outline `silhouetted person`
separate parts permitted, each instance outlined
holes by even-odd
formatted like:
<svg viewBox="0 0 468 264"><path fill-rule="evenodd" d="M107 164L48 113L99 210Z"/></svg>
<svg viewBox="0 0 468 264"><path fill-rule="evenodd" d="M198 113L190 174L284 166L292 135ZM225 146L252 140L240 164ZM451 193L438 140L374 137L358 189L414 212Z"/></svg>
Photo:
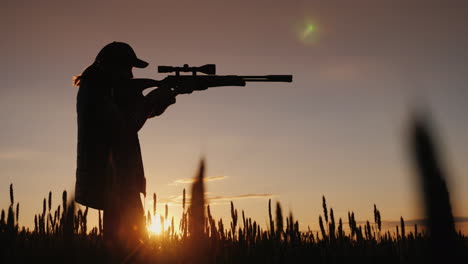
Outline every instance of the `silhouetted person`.
<svg viewBox="0 0 468 264"><path fill-rule="evenodd" d="M122 241L129 246L135 246L141 238L146 237L146 228L143 208L140 197L140 193L146 194L146 185L138 136L138 132L142 127L147 119L162 114L168 106L175 103L175 94L171 90L158 88L150 92L147 96L143 96L141 92L146 88L159 86L162 82L150 79L133 79L132 67L144 68L149 64L137 58L133 50L127 43L113 42L104 47L99 53L93 63L81 75L74 78L74 84L79 87L77 98L78 139L75 198L78 203L97 209L104 210L104 239L107 245L123 246Z"/></svg>

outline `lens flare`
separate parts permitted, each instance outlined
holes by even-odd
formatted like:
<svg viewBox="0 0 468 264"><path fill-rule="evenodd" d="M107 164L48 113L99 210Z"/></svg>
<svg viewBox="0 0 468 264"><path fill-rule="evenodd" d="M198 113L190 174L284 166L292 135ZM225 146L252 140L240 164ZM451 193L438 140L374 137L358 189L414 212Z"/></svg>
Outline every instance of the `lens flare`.
<svg viewBox="0 0 468 264"><path fill-rule="evenodd" d="M296 36L299 41L304 44L313 44L318 42L319 36L319 28L316 22L312 19L308 17L307 17L297 22L295 28Z"/></svg>
<svg viewBox="0 0 468 264"><path fill-rule="evenodd" d="M306 25L304 30L302 38L304 39L306 38L315 31L315 25L309 23L309 24Z"/></svg>

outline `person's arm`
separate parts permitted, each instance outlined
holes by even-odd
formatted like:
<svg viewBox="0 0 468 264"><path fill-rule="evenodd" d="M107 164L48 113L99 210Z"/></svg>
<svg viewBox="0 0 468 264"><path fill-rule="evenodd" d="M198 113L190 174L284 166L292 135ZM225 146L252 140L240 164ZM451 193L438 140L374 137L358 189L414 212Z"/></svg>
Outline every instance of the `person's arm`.
<svg viewBox="0 0 468 264"><path fill-rule="evenodd" d="M136 90L141 93L142 92L146 89L148 88L155 87L159 87L162 83L162 81L154 80L155 79L139 78L134 78L129 80L127 85L132 89Z"/></svg>
<svg viewBox="0 0 468 264"><path fill-rule="evenodd" d="M128 86L133 90L138 92L142 97L143 103L142 107L138 107L139 109L138 117L137 119L146 121L146 119L161 115L169 106L175 103L175 98L177 94L172 90L164 86L164 80L160 81L151 79L139 78L134 78L129 80ZM153 87L160 87L153 90L145 96L142 95L142 91L146 89Z"/></svg>
<svg viewBox="0 0 468 264"><path fill-rule="evenodd" d="M176 96L177 94L173 91L169 89L163 88L157 88L152 91L145 96L145 106L144 108L146 112L148 118L150 118L161 115L170 105L175 104L176 100Z"/></svg>
<svg viewBox="0 0 468 264"><path fill-rule="evenodd" d="M148 118L150 118L161 115L169 106L175 103L175 99L176 93L170 89L163 86L163 81L159 81L151 79L136 78L130 79L123 84L127 90L131 91L132 97L132 107L129 108L130 111L122 111L124 122L131 126L138 131L140 130ZM153 90L144 96L142 92L144 90L152 87L160 87Z"/></svg>

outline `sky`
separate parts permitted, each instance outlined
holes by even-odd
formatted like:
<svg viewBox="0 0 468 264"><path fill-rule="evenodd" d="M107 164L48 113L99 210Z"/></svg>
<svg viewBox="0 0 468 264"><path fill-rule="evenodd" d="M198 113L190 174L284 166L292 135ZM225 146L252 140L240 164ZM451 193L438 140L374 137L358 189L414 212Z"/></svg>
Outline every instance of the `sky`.
<svg viewBox="0 0 468 264"><path fill-rule="evenodd" d="M20 201L20 225L32 226L34 215L42 210L42 200L52 190L54 207L58 206L62 190L74 191L77 131L76 118L76 89L70 79L92 63L99 50L112 41L128 42L139 57L151 63L148 68L133 70L136 77L163 79L166 75L157 73L157 65L200 65L215 63L219 75L293 74L293 83L250 83L245 87L220 87L177 97L177 102L161 116L148 121L139 133L147 182L146 208L152 208L152 193L158 194L158 209L169 203L169 215L180 216L180 198L183 188L190 189L189 179L194 176L201 157L207 161L207 194L214 217L229 218L229 201L264 226L268 217L268 199L281 202L284 211L293 213L303 228L317 226L322 194L338 216L346 219L348 211L354 211L358 220L373 219L373 204L380 209L383 220L422 219L423 213L418 184L409 159L406 134L412 111L421 107L430 113L443 151L455 216L468 217L468 128L467 117L468 50L468 5L466 1L393 0L317 1L243 1L120 1L37 1L7 0L0 11L1 54L0 77L0 209L9 206L8 187L13 182L16 201Z"/></svg>

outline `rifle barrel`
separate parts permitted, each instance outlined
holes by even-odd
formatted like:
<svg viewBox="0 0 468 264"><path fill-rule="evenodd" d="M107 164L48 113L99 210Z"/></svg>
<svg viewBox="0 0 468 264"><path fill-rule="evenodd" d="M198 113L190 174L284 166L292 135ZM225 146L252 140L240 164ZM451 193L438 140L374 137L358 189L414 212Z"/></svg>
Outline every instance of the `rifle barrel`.
<svg viewBox="0 0 468 264"><path fill-rule="evenodd" d="M292 75L265 75L263 76L238 76L241 77L244 81L249 82L292 82Z"/></svg>

